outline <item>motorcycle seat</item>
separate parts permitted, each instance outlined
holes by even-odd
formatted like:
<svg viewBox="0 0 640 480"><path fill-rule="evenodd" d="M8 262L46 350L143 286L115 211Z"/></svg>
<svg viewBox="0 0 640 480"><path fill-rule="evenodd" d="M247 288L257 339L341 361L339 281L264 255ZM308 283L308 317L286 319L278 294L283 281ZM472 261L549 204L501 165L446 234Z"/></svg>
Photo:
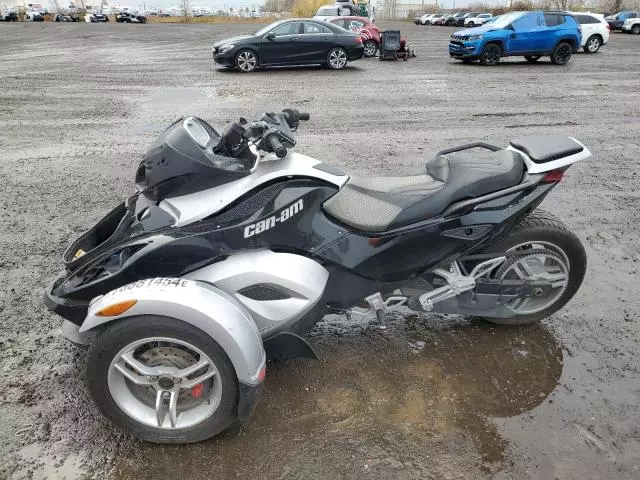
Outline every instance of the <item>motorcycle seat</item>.
<svg viewBox="0 0 640 480"><path fill-rule="evenodd" d="M324 203L323 208L327 214L345 224L362 231L373 232L381 232L415 223L438 215L454 202L477 197L514 186L521 182L524 171L524 162L520 154L509 149L471 155L469 151L440 154L426 164L426 169L416 174L408 174L392 176L351 178L343 188Z"/></svg>

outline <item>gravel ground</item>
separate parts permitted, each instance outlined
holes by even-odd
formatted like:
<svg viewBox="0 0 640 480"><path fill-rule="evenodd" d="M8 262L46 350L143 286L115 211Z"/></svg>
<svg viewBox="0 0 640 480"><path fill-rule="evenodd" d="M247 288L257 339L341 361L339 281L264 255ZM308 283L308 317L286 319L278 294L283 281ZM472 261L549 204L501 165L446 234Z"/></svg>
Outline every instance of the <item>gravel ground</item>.
<svg viewBox="0 0 640 480"><path fill-rule="evenodd" d="M640 456L638 340L640 336L639 265L640 179L638 162L640 116L640 38L616 34L598 55L576 55L566 67L507 60L492 69L450 61L446 48L450 28L399 26L419 55L407 63L383 63L373 59L359 61L340 73L315 68L269 70L246 75L219 70L210 62L210 41L251 30L252 26L43 24L0 24L0 282L0 477L5 478L265 478L289 479L422 478L639 478ZM59 336L59 320L41 305L42 287L61 269L60 256L68 243L131 193L135 167L146 146L168 123L185 114L199 115L219 126L233 119L291 106L310 111L313 119L300 129L298 151L331 161L354 173L389 172L417 167L440 149L480 139L504 145L510 138L528 134L568 134L581 140L594 152L592 160L573 166L543 207L560 216L586 244L590 267L583 287L567 307L535 328L496 328L484 324L433 316L394 315L389 331L381 332L331 318L321 323L311 336L324 357L322 362L288 362L269 369L266 393L250 426L197 445L165 447L140 443L109 426L88 398L82 380L83 352Z"/></svg>

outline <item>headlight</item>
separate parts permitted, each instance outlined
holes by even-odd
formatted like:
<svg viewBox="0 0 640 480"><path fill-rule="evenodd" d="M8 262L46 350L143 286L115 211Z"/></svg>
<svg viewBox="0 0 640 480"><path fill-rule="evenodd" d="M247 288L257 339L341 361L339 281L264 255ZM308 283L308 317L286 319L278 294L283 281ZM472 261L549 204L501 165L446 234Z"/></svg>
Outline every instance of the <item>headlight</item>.
<svg viewBox="0 0 640 480"><path fill-rule="evenodd" d="M235 45L231 44L227 44L220 47L218 53L220 53L222 54L227 52L234 48Z"/></svg>
<svg viewBox="0 0 640 480"><path fill-rule="evenodd" d="M631 20L630 19L626 19L624 22L625 25L627 25L631 23Z"/></svg>
<svg viewBox="0 0 640 480"><path fill-rule="evenodd" d="M468 41L474 41L481 40L483 38L483 34L478 34L480 35L473 35L469 36Z"/></svg>

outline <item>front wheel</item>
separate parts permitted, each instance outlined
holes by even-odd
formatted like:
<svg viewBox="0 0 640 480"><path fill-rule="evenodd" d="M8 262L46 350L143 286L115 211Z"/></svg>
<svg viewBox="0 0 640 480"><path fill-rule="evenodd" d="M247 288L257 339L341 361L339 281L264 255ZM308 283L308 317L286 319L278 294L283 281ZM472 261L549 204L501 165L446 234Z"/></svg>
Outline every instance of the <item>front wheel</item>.
<svg viewBox="0 0 640 480"><path fill-rule="evenodd" d="M376 55L378 48L377 44L372 40L368 40L364 42L364 56L367 57L372 57Z"/></svg>
<svg viewBox="0 0 640 480"><path fill-rule="evenodd" d="M242 50L237 53L235 60L235 65L238 70L244 73L248 73L253 71L257 67L258 61L256 54L250 50Z"/></svg>
<svg viewBox="0 0 640 480"><path fill-rule="evenodd" d="M585 249L580 241L563 223L547 212L536 210L523 220L500 240L486 250L489 252L518 252L518 255L507 260L493 273L492 278L504 280L528 280L533 282L540 280L546 282L547 286L534 287L532 295L524 298L518 298L505 302L504 306L512 312L513 316L505 318L485 318L488 322L506 325L522 325L535 323L556 312L571 300L581 285L585 275L587 261Z"/></svg>
<svg viewBox="0 0 640 480"><path fill-rule="evenodd" d="M572 48L570 44L566 42L560 42L555 48L551 56L551 63L558 65L564 65L569 62L572 55Z"/></svg>
<svg viewBox="0 0 640 480"><path fill-rule="evenodd" d="M602 42L601 38L597 35L592 35L592 36L588 38L585 44L584 51L586 53L595 53L598 51L602 44Z"/></svg>
<svg viewBox="0 0 640 480"><path fill-rule="evenodd" d="M497 65L501 57L502 52L500 46L496 44L487 44L484 48L480 57L480 64L487 66L492 66Z"/></svg>
<svg viewBox="0 0 640 480"><path fill-rule="evenodd" d="M107 418L120 427L147 441L159 443L188 443L201 441L218 434L230 426L236 420L238 401L238 385L235 371L227 355L217 342L197 328L174 318L155 316L141 316L127 318L109 327L99 334L87 353L86 381L90 392L98 407Z"/></svg>
<svg viewBox="0 0 640 480"><path fill-rule="evenodd" d="M536 55L525 55L525 59L530 63L534 63L538 61L541 57L542 56Z"/></svg>
<svg viewBox="0 0 640 480"><path fill-rule="evenodd" d="M637 24L633 26L631 30L631 33L636 35L640 35L640 24Z"/></svg>
<svg viewBox="0 0 640 480"><path fill-rule="evenodd" d="M329 53L327 57L327 63L329 68L337 70L344 69L346 66L348 59L346 51L342 48L338 47L334 47Z"/></svg>

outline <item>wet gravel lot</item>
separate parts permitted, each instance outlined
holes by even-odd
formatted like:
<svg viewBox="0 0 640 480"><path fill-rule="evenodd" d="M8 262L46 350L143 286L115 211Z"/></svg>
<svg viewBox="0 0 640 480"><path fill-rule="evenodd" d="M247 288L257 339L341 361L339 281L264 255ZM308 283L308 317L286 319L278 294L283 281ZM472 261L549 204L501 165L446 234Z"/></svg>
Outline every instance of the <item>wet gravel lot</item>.
<svg viewBox="0 0 640 480"><path fill-rule="evenodd" d="M271 479L630 478L640 477L640 362L636 356L640 334L639 225L640 219L640 37L616 34L598 55L576 55L566 67L507 60L492 69L449 60L445 46L452 29L397 24L419 55L409 62L383 63L371 58L353 63L346 71L334 72L316 68L268 70L246 75L216 69L210 58L210 41L256 29L252 26L31 24L0 24L0 464L0 478L267 478ZM477 140L503 144L520 135L561 133L577 137L593 151L593 159L573 167L542 207L560 216L586 244L590 264L583 288L566 308L536 327L500 328L464 319L425 315L393 315L389 331L368 329L329 317L311 335L324 360L278 364L269 368L265 394L251 425L197 445L167 447L141 443L110 427L87 397L82 379L84 351L69 344L58 333L60 321L41 305L42 288L61 268L60 255L70 242L132 192L134 171L145 148L166 125L184 114L199 115L219 127L241 115L249 118L288 106L310 111L312 119L300 129L298 151L333 162L354 173L385 173L415 168L440 149Z"/></svg>

